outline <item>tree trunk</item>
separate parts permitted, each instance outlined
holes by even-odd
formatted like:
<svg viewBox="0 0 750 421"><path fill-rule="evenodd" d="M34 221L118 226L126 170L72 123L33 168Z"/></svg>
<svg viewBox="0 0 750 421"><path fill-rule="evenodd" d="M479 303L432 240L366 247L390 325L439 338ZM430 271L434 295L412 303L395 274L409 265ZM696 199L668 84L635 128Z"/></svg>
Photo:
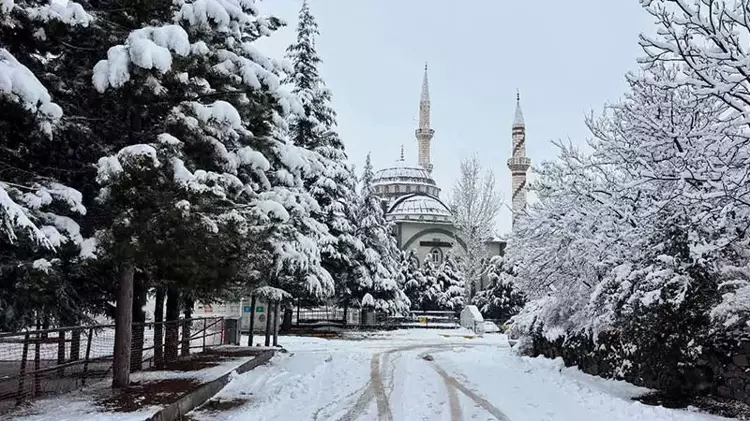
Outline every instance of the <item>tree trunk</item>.
<svg viewBox="0 0 750 421"><path fill-rule="evenodd" d="M49 316L45 313L43 317L41 329L46 330L50 329L50 321ZM44 339L48 339L48 334L49 333L45 332L40 335Z"/></svg>
<svg viewBox="0 0 750 421"><path fill-rule="evenodd" d="M166 363L176 360L178 356L179 324L179 293L175 287L169 286L167 290L166 316L165 331L165 351L164 355Z"/></svg>
<svg viewBox="0 0 750 421"><path fill-rule="evenodd" d="M278 346L278 327L279 311L280 303L276 302L274 306L273 318L273 345L274 347Z"/></svg>
<svg viewBox="0 0 750 421"><path fill-rule="evenodd" d="M163 322L164 316L164 312L165 290L163 286L159 286L156 290L155 299L154 322L154 363L157 368L162 368L164 360L163 337L164 327Z"/></svg>
<svg viewBox="0 0 750 421"><path fill-rule="evenodd" d="M194 301L186 295L184 303L184 320L182 326L182 333L181 356L188 356L190 352L191 324Z"/></svg>
<svg viewBox="0 0 750 421"><path fill-rule="evenodd" d="M253 346L253 340L254 330L256 306L256 297L254 294L251 298L251 308L249 326L248 346Z"/></svg>
<svg viewBox="0 0 750 421"><path fill-rule="evenodd" d="M292 325L293 313L293 309L285 306L283 316L283 321L281 327L281 332L288 333L291 329Z"/></svg>
<svg viewBox="0 0 750 421"><path fill-rule="evenodd" d="M81 331L80 329L74 329L71 334L70 361L76 361L80 359Z"/></svg>
<svg viewBox="0 0 750 421"><path fill-rule="evenodd" d="M113 371L113 388L123 388L129 385L132 330L132 307L133 295L134 267L132 262L126 261L120 266L120 277L117 298L117 305L115 321L115 337Z"/></svg>
<svg viewBox="0 0 750 421"><path fill-rule="evenodd" d="M272 302L268 301L266 304L266 318L265 341L265 345L266 347L270 346L271 330L271 323L272 321L270 315Z"/></svg>
<svg viewBox="0 0 750 421"><path fill-rule="evenodd" d="M66 345L66 330L59 330L57 333L58 354L57 355L57 364L61 365L65 363ZM58 368L57 373L61 378L64 374L64 367L62 368Z"/></svg>
<svg viewBox="0 0 750 421"><path fill-rule="evenodd" d="M147 302L147 291L145 281L141 275L138 280L134 281L134 290L132 312L133 310L132 319L133 323L132 332L131 372L141 370L143 365L143 354L145 325L146 316L144 308Z"/></svg>

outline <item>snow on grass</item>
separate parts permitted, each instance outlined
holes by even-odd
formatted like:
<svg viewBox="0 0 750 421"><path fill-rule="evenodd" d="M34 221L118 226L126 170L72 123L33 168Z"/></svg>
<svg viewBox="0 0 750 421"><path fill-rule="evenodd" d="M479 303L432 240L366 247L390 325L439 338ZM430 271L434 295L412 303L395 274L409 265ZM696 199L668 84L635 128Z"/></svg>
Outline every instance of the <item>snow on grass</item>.
<svg viewBox="0 0 750 421"><path fill-rule="evenodd" d="M36 401L31 406L9 414L2 420L15 421L140 421L148 418L167 405L154 405L142 408L133 412L109 412L98 406L95 402L99 396L106 396L111 383L110 378L95 383L84 389L55 397ZM210 381L234 370L250 357L239 357L223 361L216 366L196 371L145 371L131 374L131 383L172 379L193 379L202 383Z"/></svg>
<svg viewBox="0 0 750 421"><path fill-rule="evenodd" d="M320 409L318 420L337 419L334 415L336 402L345 400L350 393L360 387L369 380L371 352L346 347L335 349L327 349L319 347L324 340L299 341L298 345L305 343L312 352L299 351L305 356L292 352L275 356L270 363L234 378L214 399L227 400L252 398L246 405L226 411L215 413L198 410L190 413L195 420L219 420L226 421L254 419L275 420L301 420L312 419L314 414Z"/></svg>
<svg viewBox="0 0 750 421"><path fill-rule="evenodd" d="M460 352L435 354L436 361L461 382L482 395L505 413L510 419L558 421L569 420L594 421L604 420L611 421L705 421L726 419L705 414L645 405L631 399L648 391L625 382L608 380L587 375L573 368L565 368L561 360L552 360L541 357L536 358L518 357L509 350L490 352L486 349L476 348Z"/></svg>
<svg viewBox="0 0 750 421"><path fill-rule="evenodd" d="M510 420L543 421L707 421L724 419L704 414L644 405L631 399L648 391L625 382L608 380L587 375L573 368L565 368L560 360L518 357L509 349L506 336L501 334L479 336L466 329L434 330L415 329L386 332L350 332L337 339L291 336L282 336L279 341L290 353L275 356L269 364L237 377L217 396L220 401L246 401L239 406L223 411L199 410L189 414L198 421L228 421L261 418L267 420L339 419L356 406L371 383L370 370L373 356L379 355L381 378L394 420L451 420L451 400L444 381L431 364L436 364L463 385L507 415ZM457 392L461 419L493 419L488 412L461 392ZM353 415L353 419L378 420L376 400L372 399L361 404L361 410ZM425 361L421 356L428 353L434 357L435 363ZM391 353L387 351L405 347L417 347Z"/></svg>

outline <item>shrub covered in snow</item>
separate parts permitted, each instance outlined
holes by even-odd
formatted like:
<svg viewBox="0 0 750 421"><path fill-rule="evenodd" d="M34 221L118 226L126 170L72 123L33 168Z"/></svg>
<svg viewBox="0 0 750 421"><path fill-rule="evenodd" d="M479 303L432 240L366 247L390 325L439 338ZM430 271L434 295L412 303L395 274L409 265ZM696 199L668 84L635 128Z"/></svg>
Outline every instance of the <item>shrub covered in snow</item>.
<svg viewBox="0 0 750 421"><path fill-rule="evenodd" d="M497 257L492 259L488 272L489 286L475 295L472 302L480 311L486 319L493 319L505 321L518 313L523 307L525 303L525 296L515 285L513 281L513 273L503 265L502 257Z"/></svg>
<svg viewBox="0 0 750 421"><path fill-rule="evenodd" d="M560 159L538 167L538 180L534 186L540 199L518 222L508 245L508 260L517 271L515 281L533 299L516 318L515 326L538 339L572 349L588 342L593 353L606 346L615 360L607 374L621 375L672 391L703 387L698 379L709 355L716 355L716 345L737 332L750 331L750 320L746 303L750 242L747 232L750 186L746 181L750 143L747 128L748 109L745 85L725 82L746 79L748 53L736 41L750 34L748 2L679 1L663 0L642 3L657 20L660 30L654 38L643 36L641 42L646 54L643 70L626 76L630 89L622 101L608 106L602 116L589 118L591 154L559 142ZM568 357L577 362L586 352Z"/></svg>

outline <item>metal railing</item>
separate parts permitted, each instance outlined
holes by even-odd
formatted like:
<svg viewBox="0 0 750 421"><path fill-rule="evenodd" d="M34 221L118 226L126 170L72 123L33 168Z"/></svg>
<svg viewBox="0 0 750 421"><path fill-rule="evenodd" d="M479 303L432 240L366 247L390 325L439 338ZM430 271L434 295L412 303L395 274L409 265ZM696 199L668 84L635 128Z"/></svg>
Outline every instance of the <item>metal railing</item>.
<svg viewBox="0 0 750 421"><path fill-rule="evenodd" d="M0 410L46 395L71 391L95 380L111 376L114 348L114 325L91 325L28 331L17 333L0 333ZM223 344L224 318L194 318L167 322L133 323L131 357L131 371L137 371L160 367L182 356L187 356L196 350L205 351L208 347Z"/></svg>
<svg viewBox="0 0 750 421"><path fill-rule="evenodd" d="M341 307L327 306L320 306L322 307L306 308L294 307L292 314L292 325L296 327L305 326L311 327L316 325L345 324L349 326L355 326L360 324L361 311L359 309L351 308L346 311ZM346 313L346 323L343 322Z"/></svg>
<svg viewBox="0 0 750 421"><path fill-rule="evenodd" d="M302 328L330 327L334 326L355 329L361 327L384 328L440 327L451 328L459 326L459 319L455 311L412 311L408 315L399 317L390 317L376 312L374 319L366 321L362 319L362 309L351 308L346 311L347 324L344 323L344 309L340 307L328 306L323 306L312 308L306 308L294 307L292 316L291 327Z"/></svg>

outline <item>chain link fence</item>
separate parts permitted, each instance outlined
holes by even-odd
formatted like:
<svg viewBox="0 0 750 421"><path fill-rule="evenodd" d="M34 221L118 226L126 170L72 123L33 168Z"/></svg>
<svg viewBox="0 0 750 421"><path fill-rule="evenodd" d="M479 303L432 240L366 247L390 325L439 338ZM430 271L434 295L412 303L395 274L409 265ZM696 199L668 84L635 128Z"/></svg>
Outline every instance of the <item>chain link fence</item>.
<svg viewBox="0 0 750 421"><path fill-rule="evenodd" d="M111 376L112 369L115 331L114 325L93 325L29 331L18 333L0 333L0 410L47 395L71 391L94 381ZM161 368L166 363L223 343L224 327L224 317L184 319L169 322L133 324L131 352L131 370L135 371Z"/></svg>

